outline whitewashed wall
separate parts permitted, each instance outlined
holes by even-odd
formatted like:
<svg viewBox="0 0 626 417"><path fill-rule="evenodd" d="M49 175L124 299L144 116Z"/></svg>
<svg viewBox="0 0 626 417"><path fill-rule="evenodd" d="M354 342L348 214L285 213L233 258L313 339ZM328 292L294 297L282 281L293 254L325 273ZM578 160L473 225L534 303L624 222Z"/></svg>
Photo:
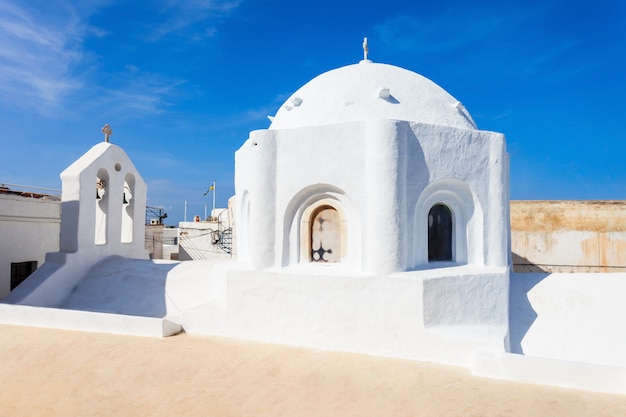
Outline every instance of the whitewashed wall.
<svg viewBox="0 0 626 417"><path fill-rule="evenodd" d="M110 143L101 142L95 145L61 173L62 185L62 205L63 219L61 226L59 251L48 253L42 266L17 288L5 298L10 303L43 306L57 306L69 295L74 287L93 265L110 256L147 259L149 254L145 248L145 211L147 187L131 160L121 148ZM106 191L96 198L96 179L106 176Z"/></svg>
<svg viewBox="0 0 626 417"><path fill-rule="evenodd" d="M297 247L301 246L300 223L305 208L324 199L335 202L347 224L348 249L342 263L355 274L385 274L428 266L426 220L431 206L441 201L454 211L456 229L454 235L455 265L504 266L509 264L508 193L508 161L503 134L390 120L374 120L294 129L254 131L236 154L236 184L240 259L250 261L256 269L293 265L304 262Z"/></svg>
<svg viewBox="0 0 626 417"><path fill-rule="evenodd" d="M37 261L38 268L43 264L46 253L59 250L59 241L61 209L61 202L48 199L40 199L9 195L0 195L0 299L4 298L10 291L11 263Z"/></svg>

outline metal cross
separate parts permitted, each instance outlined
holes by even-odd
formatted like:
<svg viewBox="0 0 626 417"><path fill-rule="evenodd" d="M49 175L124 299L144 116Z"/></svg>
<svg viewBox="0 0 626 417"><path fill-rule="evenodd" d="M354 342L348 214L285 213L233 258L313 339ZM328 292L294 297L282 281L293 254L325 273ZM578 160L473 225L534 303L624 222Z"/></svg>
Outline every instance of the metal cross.
<svg viewBox="0 0 626 417"><path fill-rule="evenodd" d="M111 128L110 128L109 124L105 124L103 128L101 130L104 134L105 138L105 142L109 142L109 136L113 133Z"/></svg>
<svg viewBox="0 0 626 417"><path fill-rule="evenodd" d="M368 59L368 44L367 37L365 37L363 42L364 60L365 61L369 60Z"/></svg>

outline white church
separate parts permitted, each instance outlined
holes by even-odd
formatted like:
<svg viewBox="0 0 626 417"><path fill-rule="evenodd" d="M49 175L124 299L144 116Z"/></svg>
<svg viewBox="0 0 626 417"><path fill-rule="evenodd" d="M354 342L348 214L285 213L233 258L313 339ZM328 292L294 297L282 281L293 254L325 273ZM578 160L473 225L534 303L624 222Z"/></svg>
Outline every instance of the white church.
<svg viewBox="0 0 626 417"><path fill-rule="evenodd" d="M321 74L293 93L280 108L267 129L253 131L235 155L235 197L237 260L179 262L149 260L143 244L146 185L123 149L107 141L94 146L61 174L63 184L60 252L47 254L45 263L0 303L0 321L5 323L163 337L181 331L464 366L478 375L626 394L626 338L623 334L626 312L617 294L626 289L626 274L571 274L567 279L556 273L537 280L514 280L511 273L509 211L509 161L504 134L479 130L463 104L429 79L403 68L369 61L365 44L363 61ZM559 305L562 295L576 301Z"/></svg>

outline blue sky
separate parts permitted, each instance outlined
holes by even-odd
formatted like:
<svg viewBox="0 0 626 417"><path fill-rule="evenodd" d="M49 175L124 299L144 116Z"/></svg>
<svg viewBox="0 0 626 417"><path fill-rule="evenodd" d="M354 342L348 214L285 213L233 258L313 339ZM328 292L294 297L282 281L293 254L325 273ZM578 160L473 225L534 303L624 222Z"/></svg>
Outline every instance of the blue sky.
<svg viewBox="0 0 626 417"><path fill-rule="evenodd" d="M103 137L99 129L108 122L114 130L110 140L125 149L148 184L148 205L165 207L170 225L182 220L185 200L189 203L188 218L204 214L204 204L211 206L211 196L202 196L213 180L217 180L217 205L222 207L233 193L234 151L243 144L250 130L268 128L268 119L291 93L320 73L362 60L362 38L368 37L371 60L404 67L426 76L464 103L481 129L505 133L511 160L511 199L626 199L626 172L623 161L626 155L626 4L623 0L463 1L344 1L174 0L132 1L96 0L66 1L3 0L0 4L0 182L60 188L59 173Z"/></svg>

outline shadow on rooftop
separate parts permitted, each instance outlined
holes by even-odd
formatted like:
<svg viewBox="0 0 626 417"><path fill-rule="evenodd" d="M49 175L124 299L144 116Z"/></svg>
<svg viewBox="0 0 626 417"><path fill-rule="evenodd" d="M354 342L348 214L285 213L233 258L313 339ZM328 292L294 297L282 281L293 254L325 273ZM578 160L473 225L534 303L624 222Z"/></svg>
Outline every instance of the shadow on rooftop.
<svg viewBox="0 0 626 417"><path fill-rule="evenodd" d="M524 354L522 345L522 341L537 317L537 312L533 309L528 296L529 292L538 284L551 274L551 273L534 271L521 273L517 272L512 272L510 277L509 294L509 328L510 348L512 353ZM513 254L514 259L527 263L529 262L518 255Z"/></svg>
<svg viewBox="0 0 626 417"><path fill-rule="evenodd" d="M165 317L167 313L165 290L167 275L179 263L155 263L150 260L129 259L115 256L104 260L93 266L84 278L79 282L59 308L66 309L159 318Z"/></svg>

